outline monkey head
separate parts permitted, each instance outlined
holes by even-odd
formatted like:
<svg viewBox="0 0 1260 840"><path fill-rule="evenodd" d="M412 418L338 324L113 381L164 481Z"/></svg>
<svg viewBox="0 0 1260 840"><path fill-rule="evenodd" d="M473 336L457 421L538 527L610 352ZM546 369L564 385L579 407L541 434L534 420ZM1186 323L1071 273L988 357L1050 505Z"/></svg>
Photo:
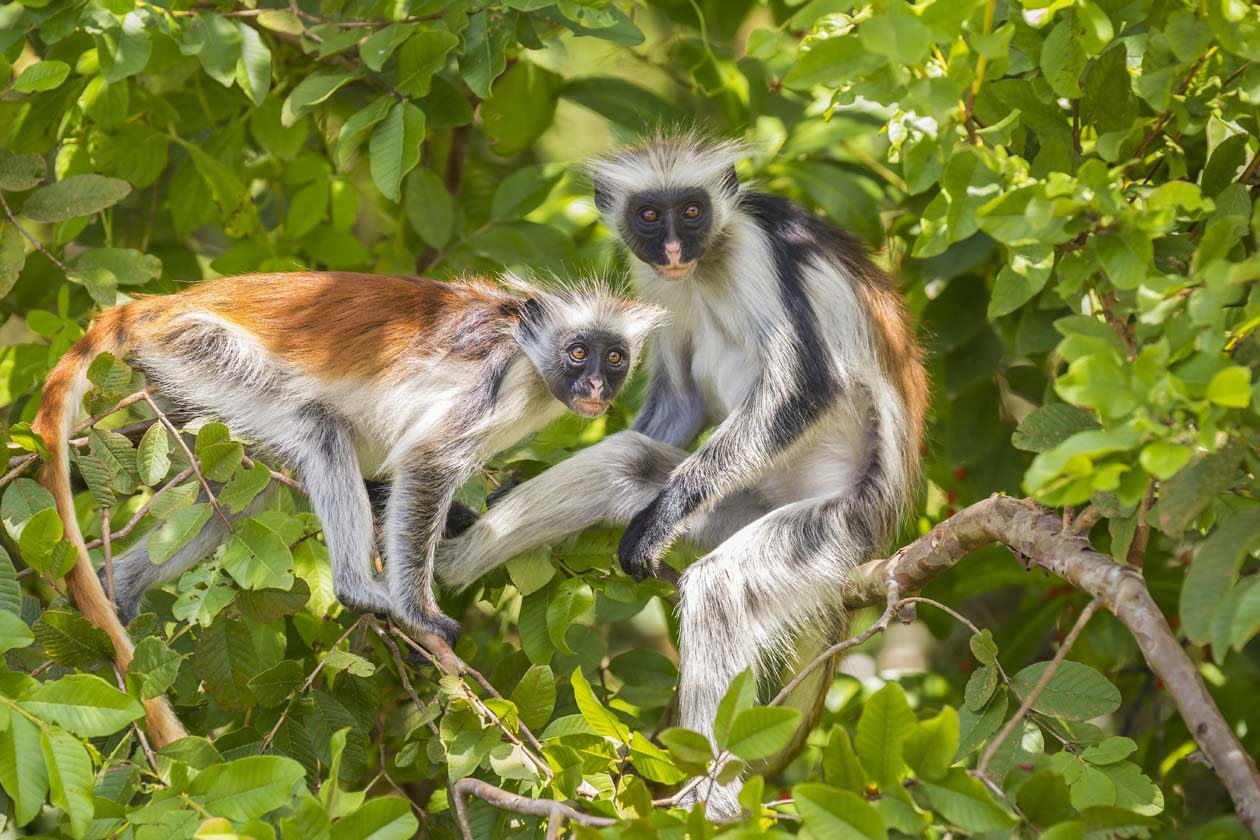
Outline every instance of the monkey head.
<svg viewBox="0 0 1260 840"><path fill-rule="evenodd" d="M739 200L740 185L732 163L744 152L736 143L714 143L695 135L658 137L641 146L624 149L590 164L595 204L633 255L667 281L678 281L689 277L710 246L719 238Z"/></svg>
<svg viewBox="0 0 1260 840"><path fill-rule="evenodd" d="M665 311L653 305L618 297L600 284L589 282L566 288L542 289L525 285L518 278L512 278L513 284L531 294L523 303L518 330L518 340L551 394L571 411L586 417L597 417L605 412L611 399L617 394L637 362L647 336L665 320Z"/></svg>
<svg viewBox="0 0 1260 840"><path fill-rule="evenodd" d="M586 417L595 417L604 413L610 401L620 389L630 369L632 351L625 339L615 334L597 330L575 332L562 341L563 359L544 378L551 393L574 412Z"/></svg>

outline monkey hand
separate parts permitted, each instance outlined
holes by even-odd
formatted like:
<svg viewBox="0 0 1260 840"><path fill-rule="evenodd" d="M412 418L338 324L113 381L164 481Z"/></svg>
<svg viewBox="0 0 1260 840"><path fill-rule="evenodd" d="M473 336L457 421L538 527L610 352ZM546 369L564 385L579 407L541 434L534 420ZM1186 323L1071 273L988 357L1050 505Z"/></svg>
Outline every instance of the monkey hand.
<svg viewBox="0 0 1260 840"><path fill-rule="evenodd" d="M618 550L619 561L624 572L638 581L656 575L662 557L668 549L674 537L673 529L663 514L663 494L634 516L628 525L621 539Z"/></svg>

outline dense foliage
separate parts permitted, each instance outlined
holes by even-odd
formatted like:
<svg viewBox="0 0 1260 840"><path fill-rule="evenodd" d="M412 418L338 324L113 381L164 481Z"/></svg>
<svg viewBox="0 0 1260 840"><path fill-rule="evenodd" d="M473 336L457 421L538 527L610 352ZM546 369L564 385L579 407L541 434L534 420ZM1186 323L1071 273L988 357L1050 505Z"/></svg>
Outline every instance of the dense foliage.
<svg viewBox="0 0 1260 840"><path fill-rule="evenodd" d="M1260 8L1240 0L883 0L861 7L838 0L394 0L302 0L240 4L178 0L21 0L0 5L0 388L11 468L3 480L0 580L0 783L6 832L77 837L395 838L457 835L447 784L467 775L619 820L603 837L967 835L1133 836L1177 830L1199 838L1244 835L1227 798L1129 636L1105 610L1094 617L1028 716L988 758L992 790L968 771L1033 684L1088 598L991 550L960 565L926 591L984 628L978 635L929 605L918 612L934 636L927 672L838 677L805 751L785 769L751 777L743 823L717 828L697 813L652 806L713 758L702 739L668 725L677 670L669 583L630 581L610 563L617 534L595 531L517 559L466 596L443 599L467 629L457 652L501 692L400 658L385 627L336 606L318 525L293 489L239 528L211 562L147 597L131 628L139 653L120 690L105 638L77 613L57 584L72 556L48 494L29 478L42 444L29 431L44 376L102 305L221 274L313 267L445 276L511 268L569 276L620 267L573 163L645 129L684 122L754 143L741 173L861 234L899 276L930 352L935 391L925 494L907 539L994 490L1091 511L1093 544L1142 572L1249 751L1259 754L1260 506L1256 499L1260 209L1252 206L1260 133ZM81 525L103 561L103 509L114 555L142 539L156 558L169 556L212 515L173 436L136 405L101 422L76 451ZM628 422L638 399L632 393L612 416L589 423L567 418L498 460L464 495L475 505L507 473L529 476ZM718 746L753 764L780 749L798 720L790 711L756 705L754 686L741 680L725 701ZM193 455L235 512L273 480L226 427L194 426ZM141 699L167 692L194 736L148 757L136 733ZM546 822L471 802L473 836L542 836ZM102 357L88 407L99 412L140 387L124 364Z"/></svg>

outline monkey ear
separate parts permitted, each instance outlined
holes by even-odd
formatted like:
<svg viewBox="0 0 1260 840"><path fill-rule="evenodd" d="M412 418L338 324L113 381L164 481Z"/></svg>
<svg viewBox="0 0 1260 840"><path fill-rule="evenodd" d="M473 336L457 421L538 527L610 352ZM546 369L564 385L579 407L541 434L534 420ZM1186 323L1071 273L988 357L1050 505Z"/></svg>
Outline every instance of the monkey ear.
<svg viewBox="0 0 1260 840"><path fill-rule="evenodd" d="M613 200L611 192L606 182L597 177L593 179L593 192L594 202L598 210L603 213L609 213L613 208Z"/></svg>
<svg viewBox="0 0 1260 840"><path fill-rule="evenodd" d="M733 165L727 169L722 178L722 189L725 194L733 197L738 193L740 186L740 181Z"/></svg>

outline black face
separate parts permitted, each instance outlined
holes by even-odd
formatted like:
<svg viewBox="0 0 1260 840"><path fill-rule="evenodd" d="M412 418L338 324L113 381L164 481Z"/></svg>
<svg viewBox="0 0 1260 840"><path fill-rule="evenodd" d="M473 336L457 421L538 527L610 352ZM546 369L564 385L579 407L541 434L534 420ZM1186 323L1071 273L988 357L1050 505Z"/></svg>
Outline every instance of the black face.
<svg viewBox="0 0 1260 840"><path fill-rule="evenodd" d="M549 388L554 396L575 412L588 417L598 416L606 410L609 400L619 391L630 368L630 350L626 340L608 332L590 331L570 335L558 345L559 358L547 377Z"/></svg>
<svg viewBox="0 0 1260 840"><path fill-rule="evenodd" d="M626 202L622 237L635 256L656 268L661 275L669 279L680 279L686 276L703 252L712 226L712 205L708 193L700 188L674 191L650 190L631 195Z"/></svg>

